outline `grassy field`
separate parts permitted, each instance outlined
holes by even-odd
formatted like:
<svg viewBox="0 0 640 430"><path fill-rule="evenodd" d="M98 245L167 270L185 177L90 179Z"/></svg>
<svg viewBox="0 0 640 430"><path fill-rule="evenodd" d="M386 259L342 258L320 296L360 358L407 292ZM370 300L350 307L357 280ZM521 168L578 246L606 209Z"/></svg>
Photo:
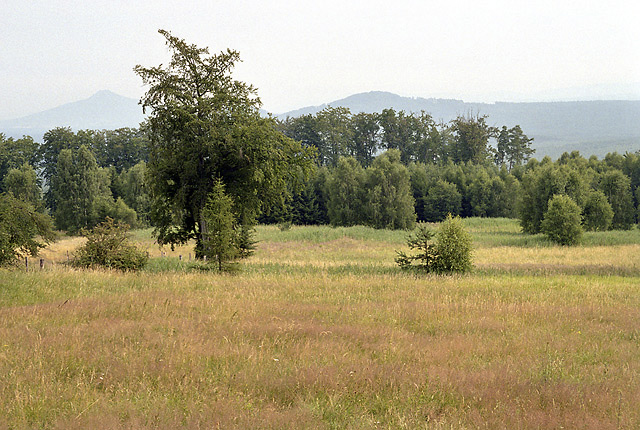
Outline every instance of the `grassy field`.
<svg viewBox="0 0 640 430"><path fill-rule="evenodd" d="M220 275L195 269L189 259L190 247L159 250L147 230L134 232L134 239L152 255L149 265L141 274L71 270L62 264L82 239L67 237L43 251L45 270L0 270L0 428L113 429L151 428L370 429L561 428L640 429L640 230L586 234L583 246L570 248L553 246L541 236L522 236L515 220L465 220L474 237L474 273L462 276L420 276L399 271L394 264L395 249L403 249L406 233L365 228L293 227L287 231L265 226L258 227L259 248L237 274Z"/></svg>

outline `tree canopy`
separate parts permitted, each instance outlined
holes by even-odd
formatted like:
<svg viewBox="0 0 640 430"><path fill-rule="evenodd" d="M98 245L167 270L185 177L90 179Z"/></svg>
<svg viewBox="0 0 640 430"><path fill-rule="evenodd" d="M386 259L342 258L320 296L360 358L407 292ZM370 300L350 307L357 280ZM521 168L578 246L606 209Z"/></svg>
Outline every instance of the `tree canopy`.
<svg viewBox="0 0 640 430"><path fill-rule="evenodd" d="M251 225L262 209L283 200L302 172L305 177L314 165L314 151L277 131L274 119L261 117L259 111L261 104L254 87L232 78L232 70L240 58L238 52L230 49L210 56L209 49L190 44L160 29L172 54L169 65L146 68L139 65L134 69L149 88L141 100L142 107L151 112L146 124L149 134L149 155L148 172L153 203L151 215L159 244L181 244L194 237L201 246L207 229L201 213L217 179L221 179L227 194L233 201L233 209L237 220L243 225Z"/></svg>

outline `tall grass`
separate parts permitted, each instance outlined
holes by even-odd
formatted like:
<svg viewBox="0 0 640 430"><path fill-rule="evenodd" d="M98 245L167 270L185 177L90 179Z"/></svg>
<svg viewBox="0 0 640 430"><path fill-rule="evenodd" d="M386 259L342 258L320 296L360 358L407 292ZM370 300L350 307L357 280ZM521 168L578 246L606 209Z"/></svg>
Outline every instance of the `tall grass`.
<svg viewBox="0 0 640 430"><path fill-rule="evenodd" d="M474 236L476 272L463 276L418 275L400 271L393 262L394 250L403 247L406 232L387 232L365 228L295 227L283 233L275 227L258 226L258 249L237 274L219 274L200 270L186 257L191 247L159 251L148 231L134 232L134 239L154 252L147 270L139 273L72 270L61 264L47 265L45 271L0 270L0 429L251 428L329 429L422 428L561 428L632 429L640 426L640 283L640 247L634 230L620 243L618 233L595 234L597 242L572 248L544 244L508 245L519 233L513 220L474 220L465 221ZM63 241L48 250L51 259L63 260L69 245Z"/></svg>

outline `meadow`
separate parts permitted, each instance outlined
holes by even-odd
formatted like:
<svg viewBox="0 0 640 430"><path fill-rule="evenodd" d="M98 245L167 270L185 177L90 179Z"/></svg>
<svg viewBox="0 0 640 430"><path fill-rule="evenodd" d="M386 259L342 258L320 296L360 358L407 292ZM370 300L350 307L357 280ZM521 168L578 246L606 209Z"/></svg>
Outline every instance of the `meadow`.
<svg viewBox="0 0 640 430"><path fill-rule="evenodd" d="M440 276L399 271L394 262L395 250L405 249L406 232L365 228L293 227L285 232L272 225L257 227L258 248L236 274L220 274L204 270L188 258L193 248L158 249L149 230L133 231L133 239L152 256L146 269L138 273L70 269L63 263L83 239L66 237L42 251L46 269L0 269L0 429L133 429L137 428L384 429L566 428L637 429L640 423L640 231L586 233L582 246L556 247L540 236L521 235L517 221L504 219L470 219L464 221L474 238L474 271L468 275Z"/></svg>

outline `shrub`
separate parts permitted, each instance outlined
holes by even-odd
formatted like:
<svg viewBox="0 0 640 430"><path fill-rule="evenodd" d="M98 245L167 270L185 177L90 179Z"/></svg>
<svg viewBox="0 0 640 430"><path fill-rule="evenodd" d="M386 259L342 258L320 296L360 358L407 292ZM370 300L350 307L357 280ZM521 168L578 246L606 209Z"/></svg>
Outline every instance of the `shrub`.
<svg viewBox="0 0 640 430"><path fill-rule="evenodd" d="M460 217L453 217L449 214L441 225L436 237L436 246L438 257L435 262L435 271L440 273L449 272L456 272L463 273L471 270L472 266L471 258L472 244L472 240L471 236L464 227Z"/></svg>
<svg viewBox="0 0 640 430"><path fill-rule="evenodd" d="M409 269L414 268L428 272L443 273L463 273L471 270L472 266L471 256L472 246L472 239L470 234L465 230L460 217L453 217L449 214L440 226L439 231L435 233L429 230L427 226L423 224L419 225L416 232L407 239L407 244L411 250L417 250L417 254L409 255L397 251L396 263L403 269ZM435 243L430 242L435 237Z"/></svg>
<svg viewBox="0 0 640 430"><path fill-rule="evenodd" d="M548 209L541 224L541 231L551 240L562 245L572 245L577 244L580 240L582 235L581 218L581 211L578 205L569 197L565 195L554 195L549 202Z"/></svg>
<svg viewBox="0 0 640 430"><path fill-rule="evenodd" d="M140 250L134 245L129 243L128 232L129 228L127 224L117 223L111 218L107 217L106 221L99 224L90 231L83 230L82 234L87 236L87 242L82 246L76 250L74 258L70 264L76 267L91 268L102 267L126 271L131 270L138 270L145 266L148 259L146 252Z"/></svg>

